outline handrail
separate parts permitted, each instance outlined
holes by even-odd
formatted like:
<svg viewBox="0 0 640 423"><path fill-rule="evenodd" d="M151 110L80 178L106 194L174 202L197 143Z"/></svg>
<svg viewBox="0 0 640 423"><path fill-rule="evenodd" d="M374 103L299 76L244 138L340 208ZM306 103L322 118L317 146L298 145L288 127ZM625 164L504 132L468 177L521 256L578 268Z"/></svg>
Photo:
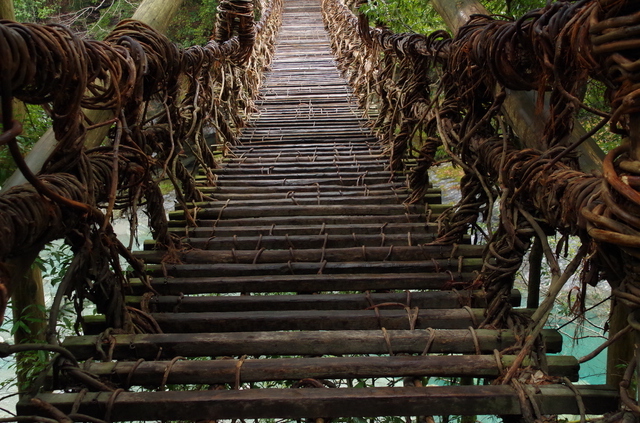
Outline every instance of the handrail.
<svg viewBox="0 0 640 423"><path fill-rule="evenodd" d="M202 126L206 120L215 127L220 144L233 143L243 119L252 108L252 97L261 81L260 76L272 53L279 22L281 2L274 0L263 11L261 25L253 25L252 2L237 0L238 4L227 18L232 32L227 40L181 50L152 28L138 21L124 21L102 42L80 40L62 27L0 22L2 56L13 58L0 63L0 71L4 75L3 98L16 97L31 103L53 102L53 128L60 140L52 155L47 158L37 189L24 184L8 190L0 197L0 225L3 235L0 263L12 255L40 249L45 242L68 235L72 231L82 236L74 240L78 262L70 272L86 270L95 254L113 258L101 261L106 267L92 270L100 278L95 284L106 284L102 291L116 297L96 300L104 306L111 300L118 302L120 272L114 252L124 255L137 273L143 268L114 237L109 221L114 210L126 208L134 211L142 199L147 202L151 228L157 240L171 247L177 241L169 236L158 181L164 174L184 189L178 199L188 211L186 202L203 198L195 188L194 178L178 159L182 148L192 148L198 164L205 168L215 167L214 153L203 137ZM116 124L109 146L89 149L84 144L86 130L102 124L87 121L79 109L81 105L88 108L112 110L114 118L106 124ZM0 287L10 292L10 273L0 265ZM112 315L114 327L130 324L124 317ZM120 315L124 308L116 305L109 309ZM88 287L76 286L80 299ZM0 301L0 315L7 302Z"/></svg>

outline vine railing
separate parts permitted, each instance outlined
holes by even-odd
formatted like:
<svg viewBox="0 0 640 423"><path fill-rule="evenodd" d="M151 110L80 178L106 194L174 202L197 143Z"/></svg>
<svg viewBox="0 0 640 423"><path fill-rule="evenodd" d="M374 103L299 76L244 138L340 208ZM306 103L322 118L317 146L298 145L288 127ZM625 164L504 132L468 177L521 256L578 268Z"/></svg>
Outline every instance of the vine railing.
<svg viewBox="0 0 640 423"><path fill-rule="evenodd" d="M199 167L214 181L215 151L204 138L203 124L215 127L216 143L223 149L232 144L253 106L264 70L270 61L280 20L282 2L278 0L257 4L261 17L260 22L254 22L254 3L249 0L233 0L220 3L215 38L206 45L180 49L158 32L139 21L125 20L102 42L81 39L64 27L53 25L21 24L9 21L0 21L0 65L3 133L0 137L0 146L6 145L29 183L11 188L0 196L0 320L4 313L18 271L11 266L12 258L26 256L34 258L46 243L63 237L72 247L74 258L57 291L49 321L48 340L55 345L57 315L63 296L73 294L79 316L85 299L95 303L99 312L106 314L109 327L125 332L157 332L156 323L144 312L124 305L124 289L127 283L120 262L122 256L137 275L147 282L143 266L115 236L111 222L115 210L128 212L134 234L138 207L144 205L155 241L168 247L166 260L171 261L173 252L181 248L180 241L169 234L159 181L168 177L176 189L177 200L190 220L188 202L203 200L195 186L194 170L186 168L179 158L183 150L191 151ZM51 114L57 145L40 172L34 174L25 163L17 147L16 137L21 131L21 124L12 118L12 98L32 104L43 104ZM101 126L112 126L108 139L98 146L88 147L85 143L87 132ZM103 122L91 122L85 110L110 110L113 118Z"/></svg>
<svg viewBox="0 0 640 423"><path fill-rule="evenodd" d="M396 34L382 28L370 28L365 16L353 14L352 7L338 0L323 0L323 11L339 66L352 85L362 107L367 110L379 137L390 153L392 169L403 168L403 159L416 157L418 165L411 172L412 202L422 198L429 183L428 170L435 162L435 153L440 146L465 173L461 181L462 200L441 217L439 236L435 243L456 243L471 227L479 231L478 222L482 217L487 227L484 269L470 286L484 286L491 301L483 326L525 328L519 362L534 348L535 340L546 321L560 289L581 265L582 305L587 288L604 278L611 284L615 298L629 308L629 326L639 330L636 317L640 306L640 157L640 83L640 41L639 35L640 6L637 2L618 0L558 1L515 20L476 14L452 37L443 30L428 35ZM506 299L525 254L536 236L541 242L551 270L551 290L529 322L513 322ZM505 100L516 91L536 91L538 119L544 119L533 146L512 124L514 112L505 110ZM611 132L622 136L626 141L606 155L600 172L582 171L576 150L607 123ZM579 237L581 246L564 271L546 239L551 233ZM605 98L611 109L603 112L585 104L582 97L591 78L603 82L607 88ZM594 128L575 139L570 137L581 109L600 118ZM492 229L494 202L499 212L499 226ZM514 376L515 364L502 380L506 383ZM627 398L626 404L637 414L640 408Z"/></svg>

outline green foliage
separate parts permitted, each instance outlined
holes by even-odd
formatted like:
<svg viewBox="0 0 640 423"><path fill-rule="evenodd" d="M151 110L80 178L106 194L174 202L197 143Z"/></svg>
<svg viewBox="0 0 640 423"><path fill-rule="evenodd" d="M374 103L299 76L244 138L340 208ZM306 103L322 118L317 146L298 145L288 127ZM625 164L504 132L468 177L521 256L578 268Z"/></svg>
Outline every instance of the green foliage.
<svg viewBox="0 0 640 423"><path fill-rule="evenodd" d="M606 96L606 86L602 82L591 79L588 84L584 100L584 103L590 107L606 112L610 111L611 108ZM602 150L607 152L616 147L622 143L622 137L607 130L606 126L597 132L593 137ZM602 118L582 109L577 113L577 118L581 125L588 131L600 123Z"/></svg>
<svg viewBox="0 0 640 423"><path fill-rule="evenodd" d="M57 286L62 280L73 258L73 254L69 245L68 245L58 241L47 245L36 261L36 265L39 266L43 273L43 277L48 280L53 287Z"/></svg>
<svg viewBox="0 0 640 423"><path fill-rule="evenodd" d="M60 12L60 7L53 2L45 0L14 0L14 7L17 21L22 22L39 22L45 20L49 17Z"/></svg>
<svg viewBox="0 0 640 423"><path fill-rule="evenodd" d="M482 3L490 13L494 14L503 15L514 18L517 18L534 9L543 8L546 4L546 0L490 0L486 1L482 1Z"/></svg>
<svg viewBox="0 0 640 423"><path fill-rule="evenodd" d="M436 30L445 28L444 22L430 5L424 0L372 0L361 7L361 11L369 18L372 25L387 27L395 32L405 32L428 33Z"/></svg>
<svg viewBox="0 0 640 423"><path fill-rule="evenodd" d="M194 45L205 45L212 35L216 19L218 0L185 0L183 6L179 9L178 14L174 17L173 22L167 33L170 39L182 47L188 47Z"/></svg>

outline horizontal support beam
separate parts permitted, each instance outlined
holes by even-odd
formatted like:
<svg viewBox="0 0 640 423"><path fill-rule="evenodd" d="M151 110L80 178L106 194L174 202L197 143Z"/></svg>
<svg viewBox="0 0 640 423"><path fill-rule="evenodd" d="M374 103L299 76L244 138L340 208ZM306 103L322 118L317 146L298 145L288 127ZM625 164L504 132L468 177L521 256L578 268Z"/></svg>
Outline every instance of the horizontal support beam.
<svg viewBox="0 0 640 423"><path fill-rule="evenodd" d="M208 420L242 418L300 418L355 417L422 415L522 415L518 391L509 386L458 386L390 388L328 389L266 389L144 392L139 393L121 392L115 397L113 393L87 393L81 400L78 412L102 418L109 412L111 421L152 420ZM579 414L576 395L569 387L555 385L525 386L525 390L531 399L536 402L542 414ZM586 407L587 414L601 414L616 410L618 406L617 390L604 386L576 387ZM69 414L79 394L39 394L38 398ZM18 413L28 415L37 412L34 406L21 402L18 406Z"/></svg>
<svg viewBox="0 0 640 423"><path fill-rule="evenodd" d="M235 276L231 271L229 276L211 277L205 277L209 274L219 274L220 266L214 271L210 271L208 266L194 265L202 271L198 274L180 271L183 266L193 270L193 266L183 265L168 274L176 274L172 277L164 278L159 275L151 279L151 285L164 295L172 295L210 293L269 292L311 292L334 291L355 291L399 289L441 289L448 285L458 286L465 285L474 280L475 274L468 272L463 274L435 273L374 273L352 274L332 274L330 278L323 274L274 274L270 275L256 272L256 276ZM140 295L148 290L139 279L131 279L130 283L134 293ZM156 264L152 267L156 271ZM185 277L180 277L183 272Z"/></svg>
<svg viewBox="0 0 640 423"><path fill-rule="evenodd" d="M155 264L147 265L148 273L154 277L161 277L165 275L173 277L206 277L210 275L225 276L287 275L322 274L326 275L331 274L360 273L414 273L418 272L441 273L446 274L450 280L457 281L459 273L465 273L479 270L483 263L483 258L464 258L459 260L455 258L451 259L439 259L416 261L351 262L296 262L245 264L226 263L218 264ZM346 290L346 286L340 290Z"/></svg>
<svg viewBox="0 0 640 423"><path fill-rule="evenodd" d="M93 374L123 385L161 386L165 373L167 384L235 384L238 376L240 383L268 381L299 380L307 378L322 379L342 379L392 377L468 377L491 378L498 377L501 373L494 355L440 356L348 357L253 359L241 361L233 359L211 360L207 361L193 360L177 361L172 364L168 361L151 361L139 363L131 361L93 363L83 368ZM551 356L547 358L550 376L567 377L577 382L579 366L576 358L568 356ZM506 368L514 362L515 356L502 356L501 365ZM527 361L523 366L531 364Z"/></svg>
<svg viewBox="0 0 640 423"><path fill-rule="evenodd" d="M311 309L316 310L354 310L368 308L371 304L369 300L375 304L393 303L404 304L408 302L410 307L418 307L422 309L444 309L455 308L467 305L474 307L486 307L486 297L484 291L461 290L456 292L446 291L386 293L371 293L368 297L364 294L287 295L250 295L220 296L190 296L166 295L154 296L149 302L149 309L154 312L200 312L215 311L219 312L238 311L299 310ZM519 306L521 300L519 290L512 290L510 303L515 307ZM139 296L130 296L125 298L128 304L138 307L143 297ZM157 287L163 292L162 286Z"/></svg>
<svg viewBox="0 0 640 423"><path fill-rule="evenodd" d="M382 330L363 331L245 332L212 334L208 333L190 334L165 334L113 335L116 342L113 353L113 359L171 359L177 356L194 357L284 355L319 355L370 354L389 354L389 344L394 353L422 354L431 339L431 345L428 352L448 354L474 354L476 350L473 336L469 330L457 330L413 330L387 331L389 342L388 345ZM486 354L513 346L517 341L512 331L504 330L476 329L476 335L481 353ZM96 345L103 340L98 336L68 337L62 344L79 359L97 356ZM562 337L556 330L544 330L542 334L548 353L559 353L562 348Z"/></svg>
<svg viewBox="0 0 640 423"><path fill-rule="evenodd" d="M256 329L263 331L315 330L322 331L349 330L374 330L383 327L389 330L412 329L412 324L417 329L463 329L471 327L477 328L484 318L484 309L402 310L390 310L383 306L377 310L297 310L271 311L221 312L186 313L153 313L152 316L165 333L236 332L249 332ZM85 333L96 334L107 329L104 315L88 315L83 317L83 326ZM521 316L530 316L536 310L532 309L520 309L512 313Z"/></svg>

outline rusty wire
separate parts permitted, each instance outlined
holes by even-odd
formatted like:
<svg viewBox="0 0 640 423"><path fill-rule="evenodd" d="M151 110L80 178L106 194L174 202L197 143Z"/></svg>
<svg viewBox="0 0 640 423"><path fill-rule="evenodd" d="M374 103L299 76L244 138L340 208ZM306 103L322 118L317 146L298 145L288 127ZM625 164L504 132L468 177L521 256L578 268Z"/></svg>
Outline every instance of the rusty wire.
<svg viewBox="0 0 640 423"><path fill-rule="evenodd" d="M218 21L219 28L226 25L225 39L181 50L156 31L141 22L125 20L102 42L81 39L62 26L0 22L1 89L3 119L11 119L11 97L33 104L48 104L58 145L38 175L25 175L32 184L12 188L0 197L0 230L3 240L0 250L0 263L28 251L38 251L46 242L63 237L72 244L75 256L73 270L67 274L72 281L76 273L89 276L75 279L88 282L64 286L59 295L76 292L76 303L80 308L84 297L96 302L113 327L128 331L154 331L152 322L145 322L145 314L124 308L124 277L117 259L123 255L133 267L135 273L146 281L143 267L116 238L109 223L115 209L130 210L133 217L138 205L146 202L152 231L156 239L171 251L181 247L169 234L158 181L166 176L185 189L178 199L186 211L188 201L201 199L192 171L185 168L179 158L185 148L191 149L199 166L205 169L215 167L213 152L204 138L203 126L208 123L216 128L217 142L223 145L233 144L246 116L253 110L253 100L261 80L261 74L270 60L280 19L281 2L276 0L262 7L262 20L254 25L252 1L239 0L220 8L228 8ZM104 125L114 126L105 146L88 150L84 141L88 131ZM0 267L0 316L4 311L11 289L8 269L3 263ZM103 123L88 121L85 109L110 110L114 117ZM11 145L17 133L4 121L2 143Z"/></svg>

